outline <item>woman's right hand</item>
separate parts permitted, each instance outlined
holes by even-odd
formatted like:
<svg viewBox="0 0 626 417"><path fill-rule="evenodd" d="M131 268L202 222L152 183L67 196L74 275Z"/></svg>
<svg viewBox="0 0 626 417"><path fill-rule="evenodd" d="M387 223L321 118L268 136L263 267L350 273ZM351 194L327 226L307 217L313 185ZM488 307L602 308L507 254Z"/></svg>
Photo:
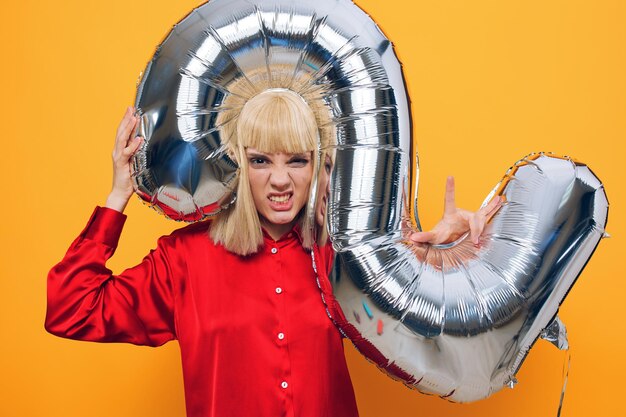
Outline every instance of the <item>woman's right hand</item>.
<svg viewBox="0 0 626 417"><path fill-rule="evenodd" d="M129 200L133 193L133 185L131 179L130 161L143 142L143 138L139 136L134 137L135 128L140 118L134 115L134 107L128 107L124 116L117 129L115 144L112 155L113 165L113 174L112 189L107 199L105 207L123 212Z"/></svg>

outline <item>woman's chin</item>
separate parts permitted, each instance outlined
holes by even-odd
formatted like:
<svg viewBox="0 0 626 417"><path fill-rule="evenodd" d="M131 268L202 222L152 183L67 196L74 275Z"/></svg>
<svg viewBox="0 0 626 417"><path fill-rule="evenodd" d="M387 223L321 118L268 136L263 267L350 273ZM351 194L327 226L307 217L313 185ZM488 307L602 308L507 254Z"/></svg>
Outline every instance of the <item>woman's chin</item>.
<svg viewBox="0 0 626 417"><path fill-rule="evenodd" d="M271 214L267 216L263 216L263 220L262 223L267 226L271 227L272 225L279 226L283 226L295 223L296 217L294 214L287 212L277 212Z"/></svg>

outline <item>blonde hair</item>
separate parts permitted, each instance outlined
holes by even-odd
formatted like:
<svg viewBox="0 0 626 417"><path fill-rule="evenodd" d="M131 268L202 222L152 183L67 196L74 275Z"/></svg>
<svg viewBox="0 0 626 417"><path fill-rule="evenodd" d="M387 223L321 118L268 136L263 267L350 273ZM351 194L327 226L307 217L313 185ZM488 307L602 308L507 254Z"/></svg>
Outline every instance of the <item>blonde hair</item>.
<svg viewBox="0 0 626 417"><path fill-rule="evenodd" d="M318 164L319 133L315 114L300 95L288 89L272 88L264 91L247 100L240 109L239 114L224 112L221 116L226 120L220 129L223 143L240 168L236 200L229 208L218 214L210 224L209 235L216 244L222 244L227 250L240 255L248 255L257 252L263 243L263 238L259 216L253 200L248 177L248 161L246 155L246 148L251 147L265 153L297 153L312 152L312 167L317 170ZM298 220L303 240L303 246L310 249L313 244L313 224L315 218L311 201L311 194L314 187L310 184L308 202Z"/></svg>
<svg viewBox="0 0 626 417"><path fill-rule="evenodd" d="M327 183L322 184L319 179L324 175L326 176L326 182L330 182L330 172L325 174L323 172L326 168L327 159L330 166L330 171L332 171L335 161L335 150L331 148L323 147L320 154L320 165L317 176L317 184L318 190L315 203L316 203L315 208L317 214L318 206L322 204L323 197L320 198L320 186L325 186L321 193L325 193L328 186ZM328 217L325 213L322 223L315 225L314 230L316 236L314 238L319 246L323 246L327 244L329 239L328 226ZM328 206L325 207L326 213L328 210ZM327 199L330 196L326 196Z"/></svg>

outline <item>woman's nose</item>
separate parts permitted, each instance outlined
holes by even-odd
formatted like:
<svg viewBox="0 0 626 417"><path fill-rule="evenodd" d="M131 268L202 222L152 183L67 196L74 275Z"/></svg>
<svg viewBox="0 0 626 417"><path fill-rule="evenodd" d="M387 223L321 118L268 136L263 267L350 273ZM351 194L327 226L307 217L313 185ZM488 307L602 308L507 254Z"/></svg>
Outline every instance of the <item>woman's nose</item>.
<svg viewBox="0 0 626 417"><path fill-rule="evenodd" d="M278 189L284 189L290 186L291 180L288 169L281 167L275 167L272 171L270 177L270 184L274 187Z"/></svg>

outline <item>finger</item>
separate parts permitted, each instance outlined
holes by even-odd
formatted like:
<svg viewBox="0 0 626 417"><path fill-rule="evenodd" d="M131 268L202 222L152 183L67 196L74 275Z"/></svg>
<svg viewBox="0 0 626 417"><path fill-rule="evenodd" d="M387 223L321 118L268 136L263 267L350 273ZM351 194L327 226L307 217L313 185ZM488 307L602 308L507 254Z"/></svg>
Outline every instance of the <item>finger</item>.
<svg viewBox="0 0 626 417"><path fill-rule="evenodd" d="M139 121L138 117L134 116L131 121L125 130L121 133L120 144L124 149L133 143L132 142L136 136L136 128Z"/></svg>
<svg viewBox="0 0 626 417"><path fill-rule="evenodd" d="M479 245L479 240L482 233L483 232L486 219L484 216L476 215L470 219L470 237L472 241L475 245Z"/></svg>
<svg viewBox="0 0 626 417"><path fill-rule="evenodd" d="M498 207L499 207L500 201L500 196L495 196L495 197L491 199L488 203L479 209L476 213L476 214L487 217L493 214Z"/></svg>
<svg viewBox="0 0 626 417"><path fill-rule="evenodd" d="M494 196L486 206L488 212L489 211L490 211L496 206L500 203L500 196L495 196L495 198Z"/></svg>
<svg viewBox="0 0 626 417"><path fill-rule="evenodd" d="M417 243L426 243L430 242L435 239L436 235L434 232L430 231L426 232L416 232L412 233L409 237L410 240Z"/></svg>
<svg viewBox="0 0 626 417"><path fill-rule="evenodd" d="M133 131L135 122L131 116L130 122L122 131L118 132L115 143L113 151L113 158L115 159L119 157L123 153L125 148L128 146L130 133Z"/></svg>
<svg viewBox="0 0 626 417"><path fill-rule="evenodd" d="M488 212L492 210L494 206L498 204L500 200L500 196L494 196L490 201L479 209L479 211Z"/></svg>
<svg viewBox="0 0 626 417"><path fill-rule="evenodd" d="M454 214L456 209L455 202L455 184L453 176L447 176L446 187L444 203L444 215L448 214L449 215Z"/></svg>
<svg viewBox="0 0 626 417"><path fill-rule="evenodd" d="M504 197L498 196L494 198L494 202L485 215L487 221L488 221L496 214L498 210L502 207L503 198Z"/></svg>
<svg viewBox="0 0 626 417"><path fill-rule="evenodd" d="M120 132L124 131L127 127L130 122L132 122L133 115L133 111L134 111L132 106L128 106L126 110L117 130L117 136L119 136Z"/></svg>
<svg viewBox="0 0 626 417"><path fill-rule="evenodd" d="M140 136L136 136L136 137L132 139L128 146L123 150L123 153L126 158L128 158L135 154L138 150L143 142L143 138Z"/></svg>
<svg viewBox="0 0 626 417"><path fill-rule="evenodd" d="M128 137L129 134L136 125L139 117L134 115L134 107L128 107L127 112L124 116L123 120L120 123L117 133L117 137L118 141L122 141L123 139Z"/></svg>

